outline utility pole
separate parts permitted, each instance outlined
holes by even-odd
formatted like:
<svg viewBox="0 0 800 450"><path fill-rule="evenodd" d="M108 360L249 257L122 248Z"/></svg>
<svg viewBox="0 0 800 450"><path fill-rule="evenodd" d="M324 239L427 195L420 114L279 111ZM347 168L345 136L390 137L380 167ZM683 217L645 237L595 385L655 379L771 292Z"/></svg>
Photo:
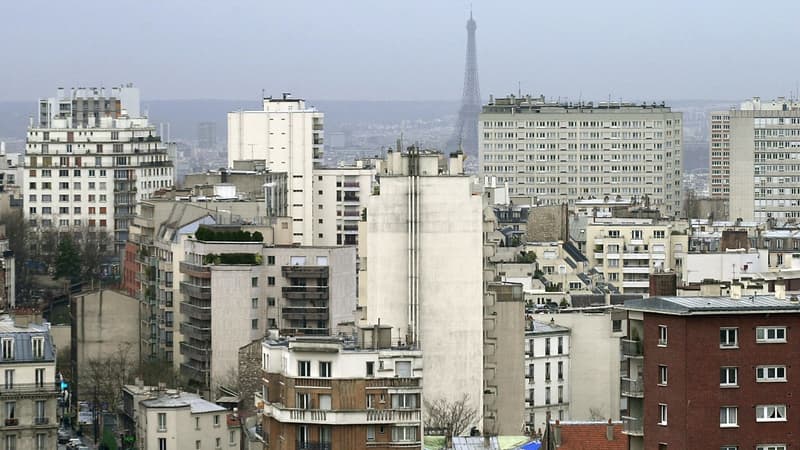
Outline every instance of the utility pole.
<svg viewBox="0 0 800 450"><path fill-rule="evenodd" d="M94 443L96 447L98 438L98 432L99 428L98 424L97 405L98 400L97 395L97 387L96 383L94 387L93 403L92 407L93 415Z"/></svg>

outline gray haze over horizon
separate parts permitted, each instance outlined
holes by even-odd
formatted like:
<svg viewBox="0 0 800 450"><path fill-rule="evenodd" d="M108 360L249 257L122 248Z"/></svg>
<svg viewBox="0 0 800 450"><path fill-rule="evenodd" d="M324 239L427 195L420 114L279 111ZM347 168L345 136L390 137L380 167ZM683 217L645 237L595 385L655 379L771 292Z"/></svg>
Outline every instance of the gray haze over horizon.
<svg viewBox="0 0 800 450"><path fill-rule="evenodd" d="M5 0L0 5L3 68L0 72L0 101L30 101L54 94L57 87L110 86L131 82L141 89L143 99L258 99L263 89L268 96L285 92L319 100L457 100L461 97L466 41L465 22L469 14L469 2L451 0L353 1L322 2L309 0L224 2L201 0L166 0L162 2ZM482 98L520 91L550 98L596 100L742 99L756 95L766 98L796 95L800 59L792 57L800 34L795 18L800 16L800 2L784 1L770 3L674 0L669 2L615 1L534 2L529 0L490 1L474 0L473 9L477 25L477 48Z"/></svg>

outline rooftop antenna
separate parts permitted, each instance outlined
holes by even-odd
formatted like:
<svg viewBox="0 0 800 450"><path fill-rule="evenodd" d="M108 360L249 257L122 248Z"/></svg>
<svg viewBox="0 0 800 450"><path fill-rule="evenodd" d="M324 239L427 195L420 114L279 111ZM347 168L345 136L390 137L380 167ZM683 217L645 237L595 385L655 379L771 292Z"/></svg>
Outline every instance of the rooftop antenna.
<svg viewBox="0 0 800 450"><path fill-rule="evenodd" d="M518 97L522 98L521 91L521 81L518 81Z"/></svg>

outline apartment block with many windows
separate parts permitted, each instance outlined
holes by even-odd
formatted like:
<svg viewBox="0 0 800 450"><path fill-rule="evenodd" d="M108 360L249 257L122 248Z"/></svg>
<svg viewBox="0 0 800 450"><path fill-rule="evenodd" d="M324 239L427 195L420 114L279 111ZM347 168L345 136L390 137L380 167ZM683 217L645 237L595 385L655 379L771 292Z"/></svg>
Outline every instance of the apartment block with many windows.
<svg viewBox="0 0 800 450"><path fill-rule="evenodd" d="M405 348L391 348L390 329L384 325L360 329L358 344L329 337L299 337L278 341L266 340L262 345L263 391L255 397L262 415L260 436L271 450L322 450L368 448L374 449L407 448L422 449L422 417L421 413L422 373L422 351Z"/></svg>
<svg viewBox="0 0 800 450"><path fill-rule="evenodd" d="M628 337L622 341L621 391L624 429L630 438L630 449L739 449L784 450L797 447L800 442L792 431L797 405L791 394L800 384L800 376L794 372L793 363L800 355L797 336L793 334L800 324L800 302L785 300L784 290L775 296L740 296L735 289L732 297L662 297L626 301L624 308L628 313Z"/></svg>
<svg viewBox="0 0 800 450"><path fill-rule="evenodd" d="M673 216L681 212L682 156L682 114L662 104L600 103L559 103L546 101L543 97L510 97L492 99L483 107L479 121L480 175L496 177L498 182L508 183L510 195L530 197L537 204L572 204L578 199L611 197L638 198L647 196L652 204L666 215Z"/></svg>
<svg viewBox="0 0 800 450"><path fill-rule="evenodd" d="M569 349L570 329L556 324L554 321L548 323L532 320L527 323L525 335L526 340L525 351L525 377L526 381L525 416L525 424L532 432L542 428L548 413L553 420L569 420L569 398L570 394L569 383Z"/></svg>

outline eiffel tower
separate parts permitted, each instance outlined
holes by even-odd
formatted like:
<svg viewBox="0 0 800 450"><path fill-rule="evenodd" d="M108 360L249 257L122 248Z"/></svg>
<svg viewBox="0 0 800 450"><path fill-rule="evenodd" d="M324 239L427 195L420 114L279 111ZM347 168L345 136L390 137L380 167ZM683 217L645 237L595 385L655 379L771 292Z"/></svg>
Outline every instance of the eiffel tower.
<svg viewBox="0 0 800 450"><path fill-rule="evenodd" d="M454 134L447 144L448 152L463 149L465 154L477 160L478 156L478 118L482 107L479 87L475 32L477 27L470 10L470 17L467 23L467 48L462 99Z"/></svg>

